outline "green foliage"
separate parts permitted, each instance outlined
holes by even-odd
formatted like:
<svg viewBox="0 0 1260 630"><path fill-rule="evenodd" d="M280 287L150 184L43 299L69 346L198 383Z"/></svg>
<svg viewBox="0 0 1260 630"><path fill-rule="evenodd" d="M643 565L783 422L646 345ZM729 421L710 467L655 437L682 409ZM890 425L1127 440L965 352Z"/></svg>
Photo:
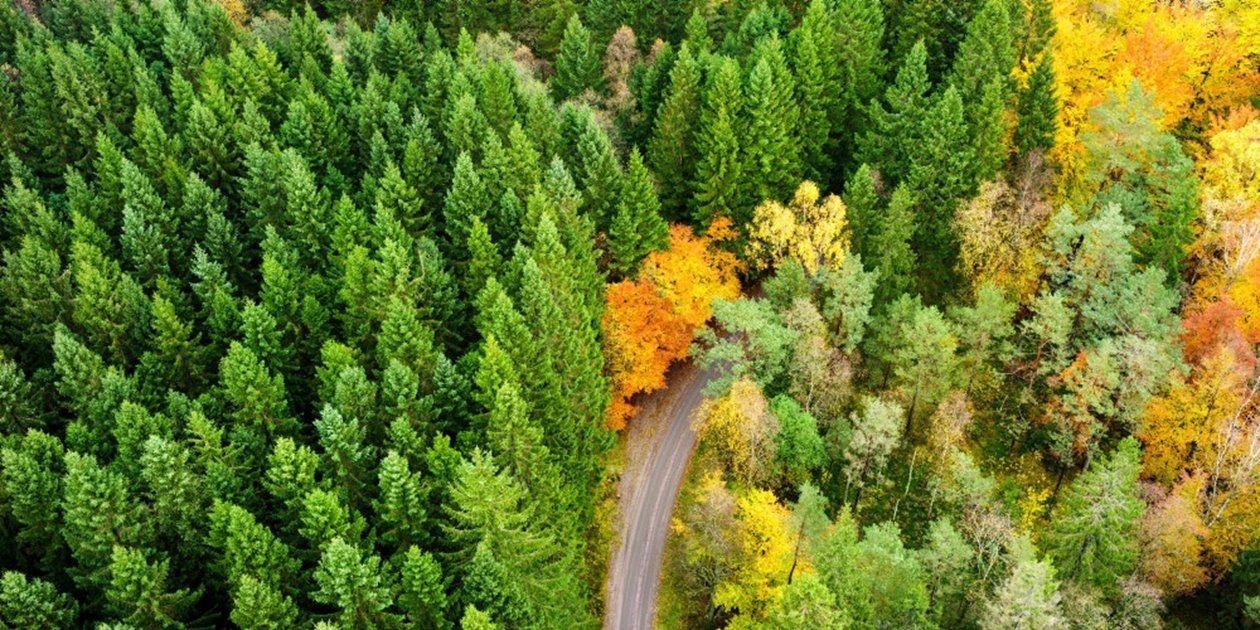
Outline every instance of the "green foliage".
<svg viewBox="0 0 1260 630"><path fill-rule="evenodd" d="M796 100L796 82L789 70L779 39L773 38L761 41L751 58L745 88L746 141L742 145L745 151L745 175L749 180L753 200L757 202L769 199L784 200L796 189L802 174L798 137L799 112ZM809 129L811 134L820 130Z"/></svg>
<svg viewBox="0 0 1260 630"><path fill-rule="evenodd" d="M598 49L593 42L591 33L583 24L577 14L573 14L568 20L556 59L556 75L551 84L552 90L557 100L564 100L582 95L587 90L601 91L602 86L601 60Z"/></svg>
<svg viewBox="0 0 1260 630"><path fill-rule="evenodd" d="M687 293L692 278L661 260L643 263L689 226L714 240L705 265L733 253L749 297L716 304L692 354L716 394L740 382L727 436L755 429L747 452L696 450L703 492L682 495L678 560L665 568L689 574L660 610L689 626L844 627L1155 626L1160 603L1138 559L1154 524L1137 525L1152 492L1138 495L1139 451L1127 437L1143 428L1148 402L1168 400L1170 375L1194 381L1204 362L1176 317L1214 313L1213 296L1230 294L1219 328L1235 358L1211 404L1232 404L1251 366L1247 273L1220 282L1221 256L1244 256L1242 207L1200 202L1197 158L1250 172L1196 122L1164 126L1150 70L1167 60L1132 55L1148 27L1108 8L1055 7L1049 0L818 0L797 3L394 1L108 3L65 0L0 8L0 483L0 627L594 627L601 608L609 514L622 461L606 424L613 370L604 360L606 280L650 281L667 302ZM763 278L740 238L760 201L782 200L808 178L824 193L843 193L849 250L816 274L789 262ZM1077 85L1055 78L1056 17L1116 38L1115 59L1145 83L1111 93L1083 119ZM1246 82L1221 100L1217 78L1250 60L1230 2L1175 10L1211 16L1210 45L1185 38L1160 73L1211 51L1215 60L1187 100L1233 131ZM969 256L1019 258L1019 287L999 272L965 280L954 267L961 235ZM989 203L994 234L960 234L954 211ZM1224 585L1249 583L1247 557L1208 571ZM1049 517L1038 551L1019 535ZM718 469L754 458L757 474ZM1041 463L1069 489L1057 495ZM1244 488L1215 478L1214 494Z"/></svg>
<svg viewBox="0 0 1260 630"><path fill-rule="evenodd" d="M78 604L69 596L58 591L52 584L37 578L32 578L15 571L6 571L0 578L0 620L10 627L35 628L59 628L73 625L78 614Z"/></svg>
<svg viewBox="0 0 1260 630"><path fill-rule="evenodd" d="M613 258L612 269L625 277L632 277L642 259L650 252L664 250L668 240L668 227L660 213L660 204L653 181L640 153L635 148L630 156L625 183L616 212L608 232L610 254Z"/></svg>
<svg viewBox="0 0 1260 630"><path fill-rule="evenodd" d="M1049 539L1048 554L1067 578L1096 586L1111 594L1117 593L1119 580L1133 570L1138 553L1136 532L1146 507L1139 495L1138 481L1141 452L1137 441L1127 437L1107 458L1082 474L1073 484L1064 499L1060 515L1055 519L1053 534Z"/></svg>
<svg viewBox="0 0 1260 630"><path fill-rule="evenodd" d="M400 625L399 616L387 611L392 601L388 586L383 582L379 557L372 555L365 556L358 548L344 541L339 537L334 537L325 548L314 574L314 578L319 589L312 594L312 598L320 602L335 605L340 611L338 618L342 628L371 628L396 627Z"/></svg>

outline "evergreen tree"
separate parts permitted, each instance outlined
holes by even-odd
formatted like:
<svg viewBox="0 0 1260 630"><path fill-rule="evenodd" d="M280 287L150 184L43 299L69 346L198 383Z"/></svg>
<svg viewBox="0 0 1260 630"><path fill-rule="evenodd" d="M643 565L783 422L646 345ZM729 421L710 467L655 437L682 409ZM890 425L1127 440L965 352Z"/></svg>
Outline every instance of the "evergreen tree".
<svg viewBox="0 0 1260 630"><path fill-rule="evenodd" d="M1131 573L1138 556L1138 530L1146 505L1139 495L1138 481L1141 451L1136 439L1125 438L1107 458L1084 472L1068 491L1048 542L1047 552L1067 578L1095 586L1110 594L1118 593L1118 581Z"/></svg>
<svg viewBox="0 0 1260 630"><path fill-rule="evenodd" d="M789 38L790 61L798 91L800 116L799 123L802 132L811 134L819 140L801 143L801 158L806 178L824 185L833 179L833 157L836 152L836 125L843 123L845 114L843 96L842 67L837 54L838 40L832 14L825 0L812 0L800 23Z"/></svg>
<svg viewBox="0 0 1260 630"><path fill-rule="evenodd" d="M484 222L486 210L491 207L492 200L487 193L485 185L475 169L471 156L467 153L461 153L455 164L453 180L447 194L443 210L444 228L449 250L453 254L460 254L469 237L471 221L475 218L481 218ZM464 259L461 253L456 259Z"/></svg>
<svg viewBox="0 0 1260 630"><path fill-rule="evenodd" d="M109 570L111 580L107 590L107 596L114 611L124 622L140 627L168 627L177 625L187 608L194 602L198 595L185 589L172 592L165 591L170 564L166 561L148 562L143 551L114 545Z"/></svg>
<svg viewBox="0 0 1260 630"><path fill-rule="evenodd" d="M888 220L878 215L878 200L874 174L868 165L863 164L846 182L842 198L846 208L846 217L851 235L853 249L867 260L873 260L878 253L870 245L882 220Z"/></svg>
<svg viewBox="0 0 1260 630"><path fill-rule="evenodd" d="M132 500L127 489L128 480L116 472L100 467L94 457L68 451L65 455L65 472L62 510L64 517L63 536L78 565L72 574L81 587L92 590L102 589L108 581L112 553L116 544L144 547L152 543L152 528L142 505Z"/></svg>
<svg viewBox="0 0 1260 630"><path fill-rule="evenodd" d="M299 612L292 599L272 585L250 575L245 575L240 578L239 586L233 596L232 608L230 619L239 627L249 630L280 630L291 627L298 622Z"/></svg>
<svg viewBox="0 0 1260 630"><path fill-rule="evenodd" d="M743 104L742 81L738 60L722 56L710 71L697 124L696 137L697 160L695 178L692 183L693 197L693 218L703 226L718 216L725 216L737 221L748 219L753 204L744 194L747 184L744 178L744 164L740 140L742 136L740 129Z"/></svg>
<svg viewBox="0 0 1260 630"><path fill-rule="evenodd" d="M398 607L404 611L408 623L439 629L450 627L445 615L449 604L445 592L446 585L441 566L431 554L413 546L408 548L402 560L399 593L397 601Z"/></svg>
<svg viewBox="0 0 1260 630"><path fill-rule="evenodd" d="M580 96L588 89L598 92L602 89L602 75L599 50L593 42L591 33L575 12L568 20L556 59L556 74L550 85L557 102Z"/></svg>
<svg viewBox="0 0 1260 630"><path fill-rule="evenodd" d="M678 57L669 74L669 85L655 119L654 130L647 146L647 160L658 177L663 212L668 219L680 219L687 204L688 187L697 154L693 134L697 115L700 110L700 68L685 44L678 53Z"/></svg>
<svg viewBox="0 0 1260 630"><path fill-rule="evenodd" d="M611 268L625 277L633 276L640 262L649 252L663 250L668 241L668 227L660 215L660 205L653 182L637 148L631 152L625 186L621 194L616 214L608 233L608 242L613 261Z"/></svg>
<svg viewBox="0 0 1260 630"><path fill-rule="evenodd" d="M1038 60L1030 77L1026 88L1019 92L1016 112L1019 120L1015 130L1014 142L1020 153L1025 155L1034 151L1047 151L1054 146L1059 106L1055 84L1056 83L1051 54L1047 51Z"/></svg>
<svg viewBox="0 0 1260 630"><path fill-rule="evenodd" d="M859 159L876 170L891 183L899 183L904 180L925 132L926 121L934 120L930 113L931 106L928 95L931 85L928 78L926 63L927 53L921 41L910 49L897 73L895 82L887 89L881 102L872 102L869 107L870 125L857 147Z"/></svg>
<svg viewBox="0 0 1260 630"><path fill-rule="evenodd" d="M870 252L872 269L878 273L879 279L876 288L876 303L889 303L915 285L914 272L918 258L911 244L918 230L914 215L916 200L906 187L900 185L893 193L884 214L873 228L866 251Z"/></svg>
<svg viewBox="0 0 1260 630"><path fill-rule="evenodd" d="M754 52L746 86L746 112L747 120L745 148L745 176L749 179L753 199L757 201L785 199L799 185L801 173L799 154L801 141L797 134L799 109L795 101L797 97L794 81L788 69L778 39L774 37L762 41Z"/></svg>
<svg viewBox="0 0 1260 630"><path fill-rule="evenodd" d="M336 536L327 546L313 575L319 589L311 595L315 601L334 605L340 610L339 619L342 628L382 628L399 627L402 621L397 614L390 612L392 598L389 585L383 581L379 557L370 554L366 555L356 547Z"/></svg>
<svg viewBox="0 0 1260 630"><path fill-rule="evenodd" d="M838 152L837 164L843 167L842 172L851 171L855 164L850 163L857 153L857 141L862 138L868 125L866 107L881 94L884 88L882 77L885 71L884 50L882 46L885 32L885 17L882 3L867 2L863 0L837 0L832 4L834 12L832 22L839 27L833 32L836 39L836 57L841 65L842 90L840 105L845 117L841 120L832 122L833 129L844 131L837 148Z"/></svg>
<svg viewBox="0 0 1260 630"><path fill-rule="evenodd" d="M578 113L580 129L576 144L576 151L580 166L577 170L578 180L583 192L586 212L594 219L597 229L606 230L611 223L618 209L618 200L623 196L624 176L608 137L595 121L593 113L588 110L583 110Z"/></svg>
<svg viewBox="0 0 1260 630"><path fill-rule="evenodd" d="M38 578L29 578L24 574L14 571L5 571L0 578L0 621L10 627L19 628L60 628L73 626L78 615L79 604L71 597L59 591L50 583Z"/></svg>
<svg viewBox="0 0 1260 630"><path fill-rule="evenodd" d="M921 225L915 232L915 245L933 279L929 287L935 293L944 291L954 284L954 263L959 246L951 228L958 201L971 193L976 182L969 181L968 174L971 170L974 158L973 149L969 141L960 94L951 85L928 113L920 146L911 158L906 183L916 195Z"/></svg>

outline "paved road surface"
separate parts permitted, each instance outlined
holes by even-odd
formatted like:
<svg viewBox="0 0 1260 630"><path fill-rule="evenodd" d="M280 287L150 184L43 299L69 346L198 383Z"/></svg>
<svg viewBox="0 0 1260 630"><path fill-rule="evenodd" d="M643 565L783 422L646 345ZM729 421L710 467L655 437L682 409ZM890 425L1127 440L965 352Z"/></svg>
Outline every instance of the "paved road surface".
<svg viewBox="0 0 1260 630"><path fill-rule="evenodd" d="M626 445L626 464L619 491L621 506L620 538L610 565L604 626L605 630L647 630L653 627L658 587L669 524L681 482L696 441L696 435L691 429L691 417L703 401L702 390L711 378L709 374L688 363L676 367L669 375L669 386L644 400L639 413L632 419Z"/></svg>

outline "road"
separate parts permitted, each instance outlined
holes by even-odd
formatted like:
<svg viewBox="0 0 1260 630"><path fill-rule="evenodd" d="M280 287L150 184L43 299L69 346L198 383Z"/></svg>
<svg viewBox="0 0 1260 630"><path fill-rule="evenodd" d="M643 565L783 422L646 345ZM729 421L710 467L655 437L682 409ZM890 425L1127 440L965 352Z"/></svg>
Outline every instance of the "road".
<svg viewBox="0 0 1260 630"><path fill-rule="evenodd" d="M653 627L663 556L671 518L679 489L696 442L696 435L691 428L691 419L704 400L702 390L712 376L690 363L684 363L671 370L668 387L649 396L640 406L640 411L632 420L626 439L626 463L619 490L621 505L620 536L610 564L604 624L605 630L647 630Z"/></svg>

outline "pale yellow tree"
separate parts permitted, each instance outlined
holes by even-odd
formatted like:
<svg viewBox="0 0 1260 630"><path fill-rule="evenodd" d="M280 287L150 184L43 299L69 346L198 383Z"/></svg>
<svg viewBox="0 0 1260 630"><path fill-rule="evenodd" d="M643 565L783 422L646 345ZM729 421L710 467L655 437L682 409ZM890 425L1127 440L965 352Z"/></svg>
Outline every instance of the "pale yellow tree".
<svg viewBox="0 0 1260 630"><path fill-rule="evenodd" d="M1203 540L1208 531L1197 508L1198 497L1203 487L1203 476L1192 476L1180 481L1171 493L1148 510L1143 519L1141 532L1142 552L1140 556L1140 570L1144 578L1160 589L1166 596L1173 597L1191 593L1207 581L1209 576L1202 564Z"/></svg>
<svg viewBox="0 0 1260 630"><path fill-rule="evenodd" d="M1229 291L1237 277L1260 255L1260 118L1235 129L1224 129L1211 138L1211 156L1202 167L1202 229L1198 246L1200 254L1212 260L1219 272L1210 286L1199 288L1200 292L1213 293L1218 290Z"/></svg>
<svg viewBox="0 0 1260 630"><path fill-rule="evenodd" d="M733 383L727 394L716 400L708 402L697 416L696 429L707 443L716 449L718 456L736 478L749 487L766 479L775 451L775 440L779 426L761 389L749 379L741 378Z"/></svg>
<svg viewBox="0 0 1260 630"><path fill-rule="evenodd" d="M959 206L954 222L955 233L959 235L959 265L964 275L972 280L972 286L978 288L988 284L997 287L1019 301L1037 291L1043 266L1037 245L1052 208L1041 194L1039 184L1022 180L1034 177L1029 175L1016 182L1014 187L1003 181L986 182L977 195ZM1040 158L1033 156L1038 165L1028 167L1028 171L1036 171L1039 178L1049 172L1041 167Z"/></svg>
<svg viewBox="0 0 1260 630"><path fill-rule="evenodd" d="M849 246L845 205L837 195L829 195L820 201L820 191L815 183L805 180L800 185L787 207L775 200L767 200L755 209L753 220L749 228L749 254L757 268L773 267L790 258L800 263L811 275L823 267L838 269L843 262Z"/></svg>

